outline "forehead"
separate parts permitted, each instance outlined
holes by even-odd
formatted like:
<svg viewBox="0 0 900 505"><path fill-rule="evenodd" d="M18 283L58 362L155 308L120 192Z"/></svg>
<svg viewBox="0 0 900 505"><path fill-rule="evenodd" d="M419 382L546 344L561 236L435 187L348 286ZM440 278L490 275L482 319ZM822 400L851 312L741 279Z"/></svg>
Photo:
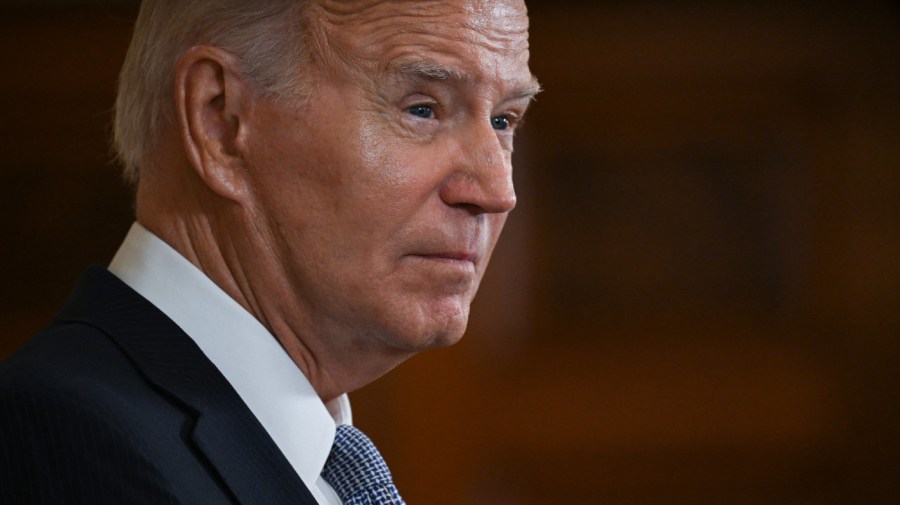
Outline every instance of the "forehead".
<svg viewBox="0 0 900 505"><path fill-rule="evenodd" d="M314 9L327 37L327 46L347 59L362 60L384 72L416 65L421 62L459 71L475 79L498 77L505 81L532 81L528 68L528 18L524 3L520 0L456 0L358 1L322 0Z"/></svg>

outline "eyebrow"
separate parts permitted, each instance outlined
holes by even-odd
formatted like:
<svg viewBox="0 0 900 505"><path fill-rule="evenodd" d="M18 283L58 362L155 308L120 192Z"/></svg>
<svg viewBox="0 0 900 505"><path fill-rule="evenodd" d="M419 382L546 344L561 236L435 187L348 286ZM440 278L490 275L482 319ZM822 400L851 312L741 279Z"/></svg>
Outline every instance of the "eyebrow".
<svg viewBox="0 0 900 505"><path fill-rule="evenodd" d="M417 79L445 81L452 80L462 82L470 82L474 80L472 76L460 70L448 67L441 64L424 60L414 59L416 60L402 60L394 63L388 68L389 72ZM531 75L527 84L516 89L510 93L507 99L519 99L526 98L531 102L543 89L535 76Z"/></svg>
<svg viewBox="0 0 900 505"><path fill-rule="evenodd" d="M541 84L535 76L531 75L530 80L527 85L514 91L512 95L515 98L527 98L532 102L543 90Z"/></svg>

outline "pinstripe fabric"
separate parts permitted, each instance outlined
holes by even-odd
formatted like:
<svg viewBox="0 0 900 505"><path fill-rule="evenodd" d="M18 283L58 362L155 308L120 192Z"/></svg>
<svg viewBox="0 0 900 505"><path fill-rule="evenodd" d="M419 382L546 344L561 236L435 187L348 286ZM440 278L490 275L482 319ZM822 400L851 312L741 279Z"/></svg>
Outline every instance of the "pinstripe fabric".
<svg viewBox="0 0 900 505"><path fill-rule="evenodd" d="M87 503L280 504L315 505L315 501L287 461L225 379L176 325L103 268L90 268L52 326L38 335L0 366L0 503Z"/></svg>
<svg viewBox="0 0 900 505"><path fill-rule="evenodd" d="M4 441L0 461L0 503L18 504L97 503L152 503L169 504L180 503L164 481L159 469L142 454L134 450L131 442L135 434L107 422L104 415L93 406L83 404L72 397L41 394L23 388L0 395L0 437Z"/></svg>

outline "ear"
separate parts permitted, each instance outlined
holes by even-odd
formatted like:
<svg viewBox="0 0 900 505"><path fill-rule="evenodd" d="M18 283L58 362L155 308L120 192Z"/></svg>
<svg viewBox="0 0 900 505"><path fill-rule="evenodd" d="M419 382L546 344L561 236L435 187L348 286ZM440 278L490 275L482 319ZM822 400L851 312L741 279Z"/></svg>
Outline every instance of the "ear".
<svg viewBox="0 0 900 505"><path fill-rule="evenodd" d="M176 114L179 132L188 162L209 189L220 196L240 203L244 202L247 194L244 159L245 138L244 133L247 115L253 100L252 91L244 81L238 69L237 58L224 50L208 46L196 46L185 52L176 66L175 93Z"/></svg>

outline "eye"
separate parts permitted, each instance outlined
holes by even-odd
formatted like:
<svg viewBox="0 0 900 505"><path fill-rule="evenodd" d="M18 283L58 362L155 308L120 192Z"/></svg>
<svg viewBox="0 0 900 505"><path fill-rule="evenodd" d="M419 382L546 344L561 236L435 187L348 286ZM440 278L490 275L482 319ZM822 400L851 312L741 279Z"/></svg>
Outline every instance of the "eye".
<svg viewBox="0 0 900 505"><path fill-rule="evenodd" d="M415 105L405 110L409 113L414 116L425 119L433 119L435 114L433 107L427 105L423 105Z"/></svg>
<svg viewBox="0 0 900 505"><path fill-rule="evenodd" d="M498 116L491 118L491 122L493 129L498 130L506 130L510 128L510 120L508 116L502 115L503 116Z"/></svg>

